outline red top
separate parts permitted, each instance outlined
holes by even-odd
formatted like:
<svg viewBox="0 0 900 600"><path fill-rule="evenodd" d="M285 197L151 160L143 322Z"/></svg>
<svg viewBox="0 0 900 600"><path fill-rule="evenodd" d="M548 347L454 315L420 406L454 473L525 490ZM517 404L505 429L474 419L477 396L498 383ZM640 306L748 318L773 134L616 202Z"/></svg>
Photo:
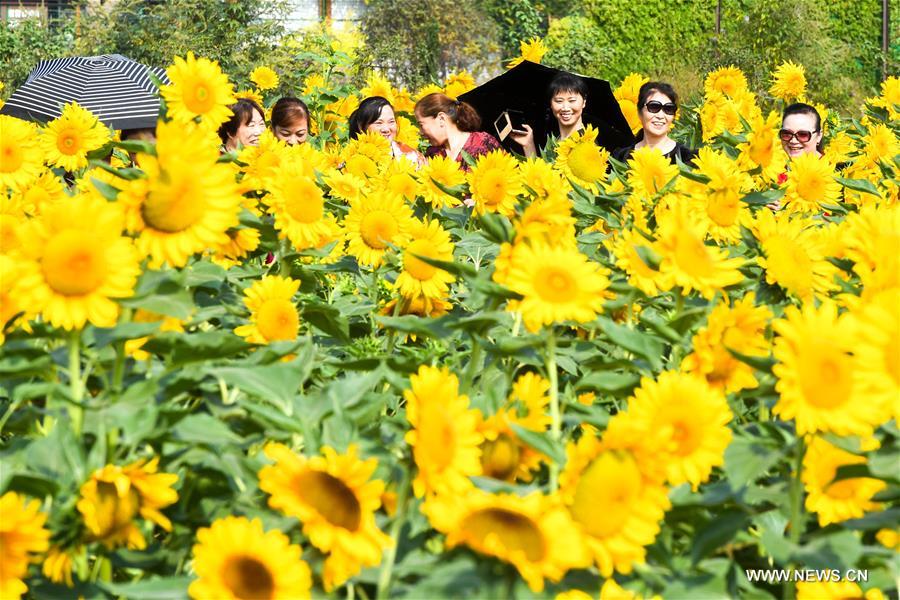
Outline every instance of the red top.
<svg viewBox="0 0 900 600"><path fill-rule="evenodd" d="M488 133L484 132L471 132L462 150L474 158L488 153L494 150L503 148L495 137ZM447 156L447 150L442 146L430 146L425 153L425 157L430 158L436 156ZM465 162L461 151L456 158L456 160L464 171L469 171L469 166Z"/></svg>

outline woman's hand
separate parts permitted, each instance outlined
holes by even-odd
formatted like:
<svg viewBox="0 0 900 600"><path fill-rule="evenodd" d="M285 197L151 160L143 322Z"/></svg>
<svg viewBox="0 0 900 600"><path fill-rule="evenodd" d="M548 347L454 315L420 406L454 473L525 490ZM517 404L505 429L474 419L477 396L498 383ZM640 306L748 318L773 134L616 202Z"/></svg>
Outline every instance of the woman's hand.
<svg viewBox="0 0 900 600"><path fill-rule="evenodd" d="M532 128L528 124L523 124L524 133L519 133L513 132L508 136L523 147L524 155L529 158L537 155L536 149L534 141L534 136Z"/></svg>

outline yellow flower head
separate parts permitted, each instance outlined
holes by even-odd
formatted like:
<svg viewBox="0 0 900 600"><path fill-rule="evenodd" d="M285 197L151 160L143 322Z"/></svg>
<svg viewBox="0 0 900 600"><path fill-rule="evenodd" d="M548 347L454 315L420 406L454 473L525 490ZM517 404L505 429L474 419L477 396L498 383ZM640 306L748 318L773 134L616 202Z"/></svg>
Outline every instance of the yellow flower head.
<svg viewBox="0 0 900 600"><path fill-rule="evenodd" d="M872 588L864 592L857 583L847 580L838 581L804 581L796 583L796 600L838 600L853 599L876 600L884 600L885 597L878 588Z"/></svg>
<svg viewBox="0 0 900 600"><path fill-rule="evenodd" d="M707 94L717 92L732 97L739 92L747 89L747 79L743 72L738 68L734 66L727 66L715 70L708 73L704 83L704 88Z"/></svg>
<svg viewBox="0 0 900 600"><path fill-rule="evenodd" d="M45 169L37 178L20 187L13 196L21 201L24 211L30 215L38 215L49 205L67 198L64 182L50 169Z"/></svg>
<svg viewBox="0 0 900 600"><path fill-rule="evenodd" d="M863 206L858 213L851 213L844 222L844 237L847 248L846 256L854 262L853 268L863 285L862 298L872 297L883 291L900 288L900 254L896 251L900 240L900 204L895 203L890 205L875 206L869 205Z"/></svg>
<svg viewBox="0 0 900 600"><path fill-rule="evenodd" d="M648 146L636 149L628 163L629 169L627 175L627 181L635 196L644 199L652 198L679 173L678 166L672 164L659 150Z"/></svg>
<svg viewBox="0 0 900 600"><path fill-rule="evenodd" d="M659 269L661 279L658 283L667 286L681 286L685 293L696 289L704 298L711 299L716 292L742 281L744 277L739 270L744 261L739 258L729 258L726 250L704 243L705 233L702 226L688 214L688 206L680 204L671 211L661 216L657 233L658 238L655 248L661 258Z"/></svg>
<svg viewBox="0 0 900 600"><path fill-rule="evenodd" d="M250 324L242 325L235 329L236 334L246 338L248 342L262 344L283 340L294 340L298 334L300 319L293 297L299 289L300 281L278 276L266 276L256 281L244 291L246 307L251 311Z"/></svg>
<svg viewBox="0 0 900 600"><path fill-rule="evenodd" d="M540 38L532 38L529 40L523 40L519 42L520 50L520 55L507 63L507 68L510 69L527 60L536 63L540 63L544 55L547 53L548 49Z"/></svg>
<svg viewBox="0 0 900 600"><path fill-rule="evenodd" d="M668 289L671 285L662 281L658 270L658 265L650 265L647 261L654 253L659 258L654 249L655 244L633 229L622 229L612 241L608 243L615 259L616 266L628 276L628 283L650 297L656 296L661 289Z"/></svg>
<svg viewBox="0 0 900 600"><path fill-rule="evenodd" d="M830 432L839 435L870 435L874 429L890 418L884 404L869 401L864 395L856 375L853 354L856 337L852 322L846 315L838 317L836 305L830 301L824 301L818 309L811 303L804 304L802 310L792 306L786 308L784 318L775 321L772 326L777 335L773 353L778 362L773 369L777 378L776 389L781 395L772 412L784 419L795 419L798 435L819 432Z"/></svg>
<svg viewBox="0 0 900 600"><path fill-rule="evenodd" d="M448 231L443 229L437 220L423 222L416 221L411 230L411 241L403 250L402 258L403 268L395 283L401 294L408 298L424 297L434 299L446 298L449 291L448 285L454 281L454 275L429 264L416 257L422 256L438 260L453 262L453 247Z"/></svg>
<svg viewBox="0 0 900 600"><path fill-rule="evenodd" d="M208 133L200 130L186 131L175 122L159 123L157 130L157 157L141 155L141 165L147 173L147 181L136 180L145 187L142 194L135 197L131 212L137 217L134 229L138 233L137 246L142 255L150 257L150 266L154 268L166 263L174 267L184 266L190 256L221 245L228 242L226 231L238 224L238 214L242 201L232 170L227 164L217 163L218 153L212 144Z"/></svg>
<svg viewBox="0 0 900 600"><path fill-rule="evenodd" d="M872 104L886 109L889 117L892 121L900 119L900 89L900 79L896 76L891 76L882 82L881 87L881 95L872 102Z"/></svg>
<svg viewBox="0 0 900 600"><path fill-rule="evenodd" d="M895 310L900 303L900 287L895 287L878 294L863 306L850 313L856 325L858 337L854 344L855 376L869 402L882 405L892 414L896 422L900 423L900 351L900 311Z"/></svg>
<svg viewBox="0 0 900 600"><path fill-rule="evenodd" d="M44 155L37 141L37 128L31 123L6 115L0 115L0 192L4 192L6 187L17 188L24 186L39 176L41 172Z"/></svg>
<svg viewBox="0 0 900 600"><path fill-rule="evenodd" d="M523 210L520 217L514 221L517 241L530 240L542 241L552 246L571 244L575 242L575 228L576 220L571 213L571 202L568 197L563 194L554 194L546 199L536 199Z"/></svg>
<svg viewBox="0 0 900 600"><path fill-rule="evenodd" d="M547 497L536 491L524 497L511 494L492 494L473 488L464 494L442 495L430 498L423 504L422 509L436 529L447 534L446 545L451 548L463 544L482 554L495 557L513 565L534 593L544 590L544 580L559 581L569 569L588 566L589 558L571 519L556 497Z"/></svg>
<svg viewBox="0 0 900 600"><path fill-rule="evenodd" d="M101 542L110 549L125 545L133 549L145 549L146 540L134 521L140 516L158 525L166 531L172 531L171 521L159 511L177 501L178 493L171 487L178 479L178 475L167 473L157 473L158 457L148 461L143 459L124 467L108 465L94 472L88 481L82 485L76 506L92 539Z"/></svg>
<svg viewBox="0 0 900 600"><path fill-rule="evenodd" d="M780 174L785 172L786 155L783 150L780 140L777 135L778 128L781 120L779 115L773 112L769 119L758 118L752 122L752 130L746 134L747 141L737 146L741 153L738 162L744 170L750 171L759 168L765 181L772 182L776 181Z"/></svg>
<svg viewBox="0 0 900 600"><path fill-rule="evenodd" d="M805 93L807 84L804 66L795 64L790 61L786 61L777 67L773 74L772 81L774 81L768 91L775 97L784 101L788 101L802 97Z"/></svg>
<svg viewBox="0 0 900 600"><path fill-rule="evenodd" d="M99 327L113 327L120 311L115 299L131 296L140 271L137 254L130 239L122 236L123 213L116 204L83 195L48 207L41 217L28 223L20 234L30 242L21 248L27 265L13 293L13 298L17 304L42 315L51 324L68 330L80 329L87 321Z"/></svg>
<svg viewBox="0 0 900 600"><path fill-rule="evenodd" d="M476 214L482 215L488 212L498 212L508 217L514 216L518 196L524 193L521 175L518 170L518 161L512 156L501 150L496 150L478 158L476 164L466 176L471 194L474 201Z"/></svg>
<svg viewBox="0 0 900 600"><path fill-rule="evenodd" d="M736 165L725 153L714 150L709 147L700 148L696 163L696 171L711 180L704 186L696 186L695 200L702 208L701 215L704 219L708 235L718 242L736 243L740 238L740 227L749 225L752 219L749 209L741 200L742 195L753 187L753 180Z"/></svg>
<svg viewBox="0 0 900 600"><path fill-rule="evenodd" d="M255 90L240 90L235 93L235 100L244 99L251 100L261 107L265 106L264 105L264 99L259 90L253 89ZM264 116L268 118L268 114Z"/></svg>
<svg viewBox="0 0 900 600"><path fill-rule="evenodd" d="M480 412L470 408L468 396L459 394L457 377L446 368L421 366L416 374L410 376L410 389L403 392L407 405L407 418L413 427L404 438L413 449L413 456L419 472L412 486L417 497L437 492L452 494L460 493L472 487L469 477L481 474L480 453L479 447L484 438L478 431Z"/></svg>
<svg viewBox="0 0 900 600"><path fill-rule="evenodd" d="M866 458L837 448L819 436L813 436L803 459L802 479L807 493L805 505L808 511L817 513L819 524L823 527L829 524L863 517L866 512L880 510L881 504L872 501L872 497L886 488L886 483L878 479L863 477L852 478L833 481L839 467L849 465L866 463Z"/></svg>
<svg viewBox="0 0 900 600"><path fill-rule="evenodd" d="M344 222L348 243L347 253L356 257L360 264L377 267L382 263L385 252L389 250L389 245L402 246L407 243L414 221L411 210L402 197L382 191L376 191L352 204Z"/></svg>
<svg viewBox="0 0 900 600"><path fill-rule="evenodd" d="M822 160L814 153L804 153L792 159L788 173L786 194L783 201L785 210L791 213L800 212L819 213L823 205L839 203L840 194L840 185L835 179L836 174L832 166L828 161Z"/></svg>
<svg viewBox="0 0 900 600"><path fill-rule="evenodd" d="M0 598L19 599L29 589L23 580L27 578L29 563L36 558L34 554L45 552L48 548L50 533L43 527L48 516L39 511L40 503L37 499L30 501L14 492L7 492L0 499L0 575Z"/></svg>
<svg viewBox="0 0 900 600"><path fill-rule="evenodd" d="M571 187L562 174L549 163L537 157L533 157L519 163L519 171L522 177L522 183L538 198L547 198L552 195L565 197Z"/></svg>
<svg viewBox="0 0 900 600"><path fill-rule="evenodd" d="M513 248L509 272L503 284L524 297L516 306L516 310L521 311L524 322L530 331L537 331L544 325L551 325L571 320L582 323L593 321L602 311L609 282L606 269L591 260L571 245L552 247L536 241L534 246L518 242Z"/></svg>
<svg viewBox="0 0 900 600"><path fill-rule="evenodd" d="M273 465L263 467L259 472L260 488L270 495L268 505L296 518L302 523L304 533L315 547L328 555L324 565L323 582L326 590L330 591L360 572L362 567L372 567L380 564L382 550L391 544L391 540L376 526L374 514L381 504L384 482L371 478L377 464L376 459L360 460L356 445L350 445L344 455L329 447L324 447L320 456L307 457L293 452L283 444L269 443L265 449L266 456L274 461Z"/></svg>
<svg viewBox="0 0 900 600"><path fill-rule="evenodd" d="M160 91L166 103L168 116L175 121L184 125L194 123L198 117L200 126L208 130L215 130L231 116L232 112L229 106L235 102L234 88L220 68L219 64L206 58L195 58L193 52L189 51L185 58L175 57L174 62L166 71L171 83L162 87Z"/></svg>
<svg viewBox="0 0 900 600"><path fill-rule="evenodd" d="M452 74L447 77L444 83L444 93L448 96L454 99L474 88L476 84L474 77L464 70Z"/></svg>
<svg viewBox="0 0 900 600"><path fill-rule="evenodd" d="M640 88L643 84L648 82L649 78L637 73L631 73L623 79L618 88L614 91L614 95L632 131L636 132L642 127L637 106L637 102Z"/></svg>
<svg viewBox="0 0 900 600"><path fill-rule="evenodd" d="M591 124L585 128L571 135L558 145L555 166L574 183L595 193L599 190L599 186L606 180L606 170L609 154L605 149L596 145L596 140L598 132Z"/></svg>
<svg viewBox="0 0 900 600"><path fill-rule="evenodd" d="M273 89L279 85L280 80L276 72L268 66L259 66L252 70L249 76L250 80L255 84L258 89L263 91Z"/></svg>
<svg viewBox="0 0 900 600"><path fill-rule="evenodd" d="M437 182L445 188L453 188L464 183L466 179L465 173L461 170L457 162L445 156L435 156L430 159L418 173L419 179L422 184L422 194L425 202L430 203L435 210L439 210L445 207L459 205L460 201L455 197L448 194L434 183Z"/></svg>
<svg viewBox="0 0 900 600"><path fill-rule="evenodd" d="M376 72L372 72L366 80L365 85L360 91L360 95L364 98L379 96L384 98L393 105L394 99L394 89L389 80L384 76Z"/></svg>
<svg viewBox="0 0 900 600"><path fill-rule="evenodd" d="M189 596L197 600L213 599L238 600L289 598L299 600L307 600L311 597L312 577L308 564L301 558L302 550L300 546L290 543L288 536L277 530L265 532L259 519L249 520L245 517L229 516L215 521L208 527L197 530L197 542L193 547L193 569L197 576L188 589Z"/></svg>
<svg viewBox="0 0 900 600"><path fill-rule="evenodd" d="M110 138L110 131L89 111L74 103L64 105L61 116L47 124L40 137L41 149L48 164L71 172L88 166L87 154L103 146Z"/></svg>
<svg viewBox="0 0 900 600"><path fill-rule="evenodd" d="M867 134L863 138L864 146L864 155L867 162L876 167L881 161L889 165L900 152L900 141L892 129L885 124L879 124L870 126Z"/></svg>

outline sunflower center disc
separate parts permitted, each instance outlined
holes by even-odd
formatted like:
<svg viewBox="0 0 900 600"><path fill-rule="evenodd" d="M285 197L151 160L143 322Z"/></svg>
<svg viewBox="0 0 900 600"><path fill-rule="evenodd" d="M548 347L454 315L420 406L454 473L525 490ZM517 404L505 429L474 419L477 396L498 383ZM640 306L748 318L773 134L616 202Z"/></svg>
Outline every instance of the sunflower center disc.
<svg viewBox="0 0 900 600"><path fill-rule="evenodd" d="M275 590L275 582L273 577L266 566L256 559L244 556L230 559L225 565L223 571L223 577L225 585L233 594L237 598L244 600L272 600Z"/></svg>
<svg viewBox="0 0 900 600"><path fill-rule="evenodd" d="M491 508L478 511L466 517L461 526L475 547L487 549L486 542L493 537L509 552L521 551L530 561L539 561L544 558L546 551L543 535L533 520L523 515L508 510L497 508Z"/></svg>
<svg viewBox="0 0 900 600"><path fill-rule="evenodd" d="M391 241L396 235L398 231L398 225L393 216L386 212L378 210L367 214L362 220L360 230L363 241L370 247L376 249L383 249L387 247L387 243Z"/></svg>
<svg viewBox="0 0 900 600"><path fill-rule="evenodd" d="M57 235L47 244L42 262L42 269L47 283L55 292L67 296L78 296L87 294L97 289L105 279L107 270L104 247L85 232L66 230Z"/></svg>

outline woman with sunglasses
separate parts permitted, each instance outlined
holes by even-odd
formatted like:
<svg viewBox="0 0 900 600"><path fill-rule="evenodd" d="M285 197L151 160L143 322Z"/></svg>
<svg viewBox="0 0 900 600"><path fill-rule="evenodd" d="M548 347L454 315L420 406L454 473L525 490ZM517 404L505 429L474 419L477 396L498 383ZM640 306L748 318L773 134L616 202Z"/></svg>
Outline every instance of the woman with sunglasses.
<svg viewBox="0 0 900 600"><path fill-rule="evenodd" d="M821 119L819 113L813 106L803 103L793 103L783 111L782 127L779 133L784 151L792 158L807 153L815 153L819 156L823 156L821 144L823 135L821 129Z"/></svg>
<svg viewBox="0 0 900 600"><path fill-rule="evenodd" d="M680 159L683 163L692 164L696 152L669 137L677 111L677 94L672 86L667 83L650 81L642 85L639 92L637 105L642 126L637 136L638 141L632 145L617 149L612 153L612 157L623 162L627 162L635 150L642 147L649 147L657 149L674 164Z"/></svg>

